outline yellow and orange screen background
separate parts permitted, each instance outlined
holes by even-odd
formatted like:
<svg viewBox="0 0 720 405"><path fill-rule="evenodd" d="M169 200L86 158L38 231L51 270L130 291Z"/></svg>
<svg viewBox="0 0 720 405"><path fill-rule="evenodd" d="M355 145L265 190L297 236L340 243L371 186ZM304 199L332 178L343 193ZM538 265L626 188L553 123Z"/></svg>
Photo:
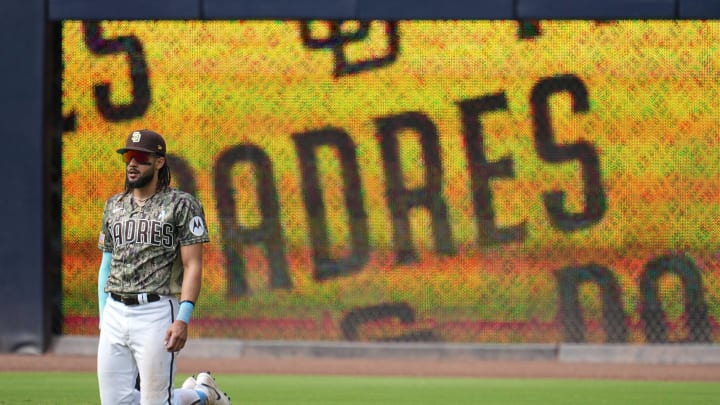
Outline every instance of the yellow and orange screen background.
<svg viewBox="0 0 720 405"><path fill-rule="evenodd" d="M205 248L203 290L194 315L194 335L256 339L343 339L342 320L352 310L401 303L414 311L414 320L404 323L392 317L362 324L358 339L370 340L430 331L435 339L464 342L554 342L563 340L556 273L565 267L595 264L609 268L619 284L631 342L644 342L639 281L646 263L662 255L682 255L697 264L714 342L720 337L720 235L719 218L720 120L720 23L713 21L540 21L530 36L514 21L399 21L396 26L397 54L388 64L337 74L338 48L346 63L357 65L387 55L390 31L387 21L371 21L366 37L351 39L361 24L346 21L336 32L324 21L306 22L312 39L327 39L321 47L306 46L301 36L302 21L100 21L103 38L135 37L142 45L151 101L141 116L111 122L99 113L93 88L108 82L113 105L132 103L134 92L127 52L97 54L84 39L83 22L69 21L63 25L63 115L74 117L74 126L63 134L62 165L63 290L66 334L97 334L97 271L102 253L96 248L105 198L123 189L124 165L115 151L133 129L150 128L164 135L170 152L188 163L205 211L212 242ZM294 135L327 128L342 129L354 142L361 185L349 192L360 193L367 216L370 254L367 263L351 274L323 280L313 278L313 250ZM279 204L279 216L292 288L270 288L267 258L261 244L245 246L247 292L228 295L229 276L214 185L215 166L221 153L238 145L255 145L270 158ZM431 119L439 136L442 188L456 254L438 254L427 209L410 210L410 230L419 260L405 264L396 262L390 212L376 119L416 111ZM600 221L569 233L553 226L543 203L543 193L564 190L566 211L579 212L584 208L582 170L576 159L553 164L540 158L535 145L530 91L543 78L569 74L581 79L588 91L588 112L573 114L570 96L560 92L550 98L551 120L556 144L590 143L597 153L607 207ZM497 226L526 223L526 236L520 241L480 247L459 105L461 101L504 92L508 108L482 116L486 160L512 159L515 175L490 181ZM347 251L349 229L339 159L331 147L316 150L331 254L341 256ZM257 226L262 216L252 165L239 164L230 171L238 225ZM686 336L683 280L668 274L658 280L660 300L668 320L670 341ZM409 129L398 134L401 175L407 189L424 185L425 172L418 135ZM589 341L604 341L600 287L585 282L578 289Z"/></svg>

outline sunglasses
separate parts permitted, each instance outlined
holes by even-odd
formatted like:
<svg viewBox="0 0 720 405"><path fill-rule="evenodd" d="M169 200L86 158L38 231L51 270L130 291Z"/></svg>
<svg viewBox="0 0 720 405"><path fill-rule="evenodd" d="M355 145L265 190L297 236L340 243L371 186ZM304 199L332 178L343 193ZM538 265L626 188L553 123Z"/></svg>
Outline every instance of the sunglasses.
<svg viewBox="0 0 720 405"><path fill-rule="evenodd" d="M151 159L152 153L145 152L132 150L127 150L122 154L124 162L128 164L134 159L138 164L145 165L151 165Z"/></svg>

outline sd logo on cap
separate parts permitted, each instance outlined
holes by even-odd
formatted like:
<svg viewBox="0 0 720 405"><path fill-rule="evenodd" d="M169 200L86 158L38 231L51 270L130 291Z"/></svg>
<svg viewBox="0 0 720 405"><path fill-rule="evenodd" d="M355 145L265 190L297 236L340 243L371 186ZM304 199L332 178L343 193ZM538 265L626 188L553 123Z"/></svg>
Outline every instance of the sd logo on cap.
<svg viewBox="0 0 720 405"><path fill-rule="evenodd" d="M138 130L132 132L127 139L125 147L117 150L118 153L122 154L129 150L144 151L142 152L152 153L161 156L165 156L166 150L165 141L161 135L153 131L146 129Z"/></svg>

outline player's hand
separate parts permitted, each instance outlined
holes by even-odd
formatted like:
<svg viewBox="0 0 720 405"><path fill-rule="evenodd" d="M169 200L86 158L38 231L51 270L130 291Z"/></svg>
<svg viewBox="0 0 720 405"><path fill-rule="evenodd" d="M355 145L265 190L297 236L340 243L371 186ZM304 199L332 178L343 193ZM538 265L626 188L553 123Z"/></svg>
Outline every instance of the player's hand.
<svg viewBox="0 0 720 405"><path fill-rule="evenodd" d="M182 321L176 320L168 329L166 333L165 340L165 347L168 352L177 352L184 348L185 344L187 340L187 324Z"/></svg>

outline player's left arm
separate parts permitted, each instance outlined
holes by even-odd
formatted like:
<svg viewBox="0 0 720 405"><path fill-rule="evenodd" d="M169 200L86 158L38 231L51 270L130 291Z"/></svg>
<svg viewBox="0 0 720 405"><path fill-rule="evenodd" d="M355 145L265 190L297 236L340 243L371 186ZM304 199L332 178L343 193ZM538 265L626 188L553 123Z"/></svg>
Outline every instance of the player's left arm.
<svg viewBox="0 0 720 405"><path fill-rule="evenodd" d="M191 303L190 312L196 301L200 293L202 274L202 257L203 247L202 243L181 246L180 251L182 261L184 269L180 300L181 304L181 312L188 307L183 308L183 302L187 302ZM187 338L187 321L190 317L188 312L185 320L180 319L176 319L167 331L165 341L167 351L176 352L182 349L185 345Z"/></svg>

